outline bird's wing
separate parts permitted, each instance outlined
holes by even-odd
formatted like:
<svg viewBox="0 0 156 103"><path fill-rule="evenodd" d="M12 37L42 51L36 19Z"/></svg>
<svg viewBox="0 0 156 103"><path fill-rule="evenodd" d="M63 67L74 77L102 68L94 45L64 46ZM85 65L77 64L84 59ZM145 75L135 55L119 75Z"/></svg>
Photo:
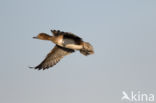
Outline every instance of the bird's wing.
<svg viewBox="0 0 156 103"><path fill-rule="evenodd" d="M61 30L51 30L52 34L55 36L63 35L65 33L60 31Z"/></svg>
<svg viewBox="0 0 156 103"><path fill-rule="evenodd" d="M55 36L64 35L66 39L67 38L70 38L78 40L82 40L82 38L80 38L80 37L75 35L75 34L69 32L65 32L58 30L51 30L52 34Z"/></svg>
<svg viewBox="0 0 156 103"><path fill-rule="evenodd" d="M46 57L38 66L34 67L34 68L39 70L44 69L42 70L48 69L48 68L53 66L59 62L63 57L73 52L74 52L74 50L66 48L61 47L57 45L52 49L52 50Z"/></svg>

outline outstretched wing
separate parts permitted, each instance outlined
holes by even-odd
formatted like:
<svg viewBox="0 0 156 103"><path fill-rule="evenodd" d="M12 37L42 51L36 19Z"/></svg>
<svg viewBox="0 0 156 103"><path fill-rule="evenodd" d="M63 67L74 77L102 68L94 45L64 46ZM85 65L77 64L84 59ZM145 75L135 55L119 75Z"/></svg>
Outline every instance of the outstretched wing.
<svg viewBox="0 0 156 103"><path fill-rule="evenodd" d="M73 52L74 52L74 50L66 48L61 47L57 45L52 49L52 50L46 57L38 66L34 67L34 68L39 70L44 69L42 70L48 69L48 68L53 66L57 64L63 57Z"/></svg>

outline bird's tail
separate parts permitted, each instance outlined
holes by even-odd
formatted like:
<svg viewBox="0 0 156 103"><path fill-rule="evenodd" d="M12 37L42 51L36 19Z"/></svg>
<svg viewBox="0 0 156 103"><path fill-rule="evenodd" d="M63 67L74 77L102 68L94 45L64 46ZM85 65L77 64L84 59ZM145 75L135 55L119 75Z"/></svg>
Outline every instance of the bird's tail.
<svg viewBox="0 0 156 103"><path fill-rule="evenodd" d="M86 56L91 55L89 54L94 54L94 52L93 48L91 44L87 42L83 42L83 49L80 50L80 54L81 53Z"/></svg>

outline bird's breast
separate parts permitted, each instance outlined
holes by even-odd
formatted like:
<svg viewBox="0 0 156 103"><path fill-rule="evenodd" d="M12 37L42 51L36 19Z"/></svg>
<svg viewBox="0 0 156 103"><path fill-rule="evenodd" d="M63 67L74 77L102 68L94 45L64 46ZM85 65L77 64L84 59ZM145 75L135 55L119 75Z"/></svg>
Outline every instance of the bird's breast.
<svg viewBox="0 0 156 103"><path fill-rule="evenodd" d="M63 46L63 36L61 35L59 36L53 36L52 38L52 42L60 46Z"/></svg>

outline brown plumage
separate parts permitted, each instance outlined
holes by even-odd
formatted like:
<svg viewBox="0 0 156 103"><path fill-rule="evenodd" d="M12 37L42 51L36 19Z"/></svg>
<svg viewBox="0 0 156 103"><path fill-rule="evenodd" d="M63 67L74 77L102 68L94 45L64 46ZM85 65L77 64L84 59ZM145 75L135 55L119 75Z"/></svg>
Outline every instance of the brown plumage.
<svg viewBox="0 0 156 103"><path fill-rule="evenodd" d="M36 39L47 40L51 41L56 44L55 46L42 62L37 66L35 67L30 67L33 68L40 70L43 69L43 70L48 69L48 68L53 66L59 62L63 57L74 52L75 50L79 50L80 52L81 53L86 56L94 53L93 48L90 43L86 42L83 41L82 38L81 38L77 36L72 33L59 31L60 30L51 30L51 32L52 32L54 36L51 36L45 33L41 33L36 37L32 37Z"/></svg>

